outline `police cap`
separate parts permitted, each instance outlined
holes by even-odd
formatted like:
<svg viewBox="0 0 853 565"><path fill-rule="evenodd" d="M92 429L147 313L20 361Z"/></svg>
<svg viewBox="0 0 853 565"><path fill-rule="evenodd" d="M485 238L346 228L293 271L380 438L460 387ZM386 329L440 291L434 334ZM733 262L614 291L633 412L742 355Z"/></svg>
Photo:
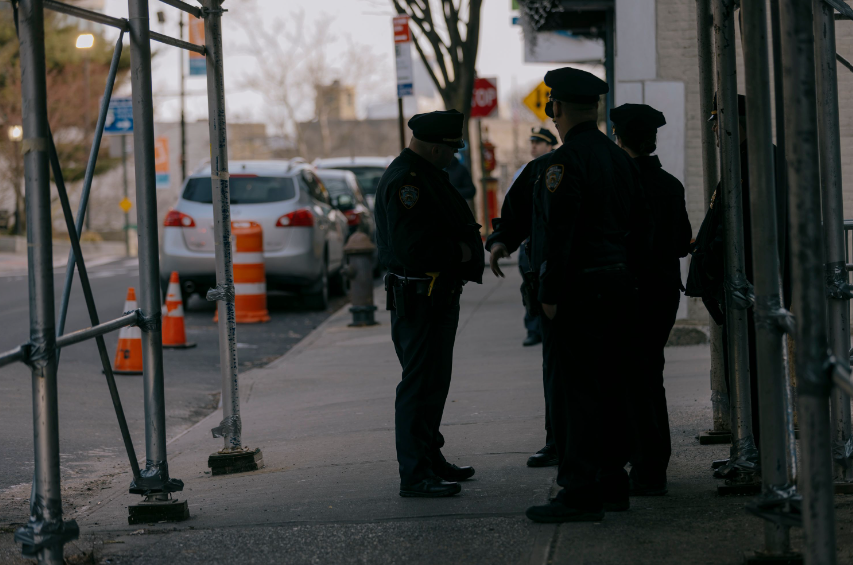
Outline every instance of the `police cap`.
<svg viewBox="0 0 853 565"><path fill-rule="evenodd" d="M544 79L546 86L551 87L551 99L567 102L592 105L598 102L600 95L609 93L609 87L607 83L591 73L577 69L566 67L547 72Z"/></svg>
<svg viewBox="0 0 853 565"><path fill-rule="evenodd" d="M464 147L462 132L464 115L454 109L445 111L437 111L415 115L408 121L408 125L416 139L427 142L442 144L458 149Z"/></svg>
<svg viewBox="0 0 853 565"><path fill-rule="evenodd" d="M610 119L617 131L629 134L636 134L651 133L666 124L666 121L663 113L645 104L624 104L610 111Z"/></svg>
<svg viewBox="0 0 853 565"><path fill-rule="evenodd" d="M530 137L530 141L543 141L547 143L552 146L557 144L557 140L556 136L546 128L532 128Z"/></svg>
<svg viewBox="0 0 853 565"><path fill-rule="evenodd" d="M746 99L744 95L738 95L738 114L741 118L746 116ZM709 122L717 120L717 95L715 92L713 103L713 107L711 115L708 120Z"/></svg>

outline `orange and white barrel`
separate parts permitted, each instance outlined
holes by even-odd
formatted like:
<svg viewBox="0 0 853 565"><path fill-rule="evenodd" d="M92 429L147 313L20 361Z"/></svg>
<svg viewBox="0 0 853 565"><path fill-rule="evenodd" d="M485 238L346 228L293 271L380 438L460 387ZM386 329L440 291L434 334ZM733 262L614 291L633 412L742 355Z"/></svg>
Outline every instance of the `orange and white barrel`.
<svg viewBox="0 0 853 565"><path fill-rule="evenodd" d="M188 343L186 337L183 303L180 287L180 281L178 272L172 271L167 292L166 302L162 310L162 344L163 348L184 349L195 347L196 343Z"/></svg>
<svg viewBox="0 0 853 565"><path fill-rule="evenodd" d="M233 255L233 269L235 292L235 315L237 323L251 323L268 322L270 318L267 307L266 279L263 252L263 229L258 223L251 221L233 221L232 225ZM213 321L218 321L218 312Z"/></svg>
<svg viewBox="0 0 853 565"><path fill-rule="evenodd" d="M143 370L143 363L141 331L139 327L135 326L121 328L119 332L119 337L114 364L113 373L118 374L131 375L142 374ZM138 309L135 293L135 289L131 286L128 290L123 312L130 312Z"/></svg>

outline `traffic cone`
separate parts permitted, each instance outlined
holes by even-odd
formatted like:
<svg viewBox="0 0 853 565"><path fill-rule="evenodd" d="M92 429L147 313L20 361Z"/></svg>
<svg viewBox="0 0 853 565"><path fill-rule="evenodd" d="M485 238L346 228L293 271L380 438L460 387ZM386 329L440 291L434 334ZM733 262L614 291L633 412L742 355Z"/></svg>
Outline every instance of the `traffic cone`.
<svg viewBox="0 0 853 565"><path fill-rule="evenodd" d="M178 272L172 271L170 279L167 294L166 302L162 310L162 344L163 348L184 349L195 347L196 343L187 343L186 337L183 304L180 288L180 282Z"/></svg>
<svg viewBox="0 0 853 565"><path fill-rule="evenodd" d="M142 374L143 370L143 364L141 332L140 328L136 326L125 327L120 329L117 350L115 358L113 371L115 374L132 375ZM138 310L134 288L130 287L128 290L123 312L128 312Z"/></svg>
<svg viewBox="0 0 853 565"><path fill-rule="evenodd" d="M237 323L250 323L269 322L270 318L267 307L266 283L263 253L263 231L260 225L252 221L232 222L232 232L235 250L233 257L233 266L235 293L235 317ZM218 322L218 307L213 321Z"/></svg>

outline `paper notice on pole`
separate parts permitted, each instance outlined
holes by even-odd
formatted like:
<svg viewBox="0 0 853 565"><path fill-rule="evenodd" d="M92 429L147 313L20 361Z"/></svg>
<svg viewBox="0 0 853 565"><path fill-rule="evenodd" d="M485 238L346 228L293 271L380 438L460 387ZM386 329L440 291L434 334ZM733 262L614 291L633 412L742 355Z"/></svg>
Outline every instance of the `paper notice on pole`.
<svg viewBox="0 0 853 565"><path fill-rule="evenodd" d="M205 45L204 20L196 18L192 15L188 15L188 20L189 42L203 46ZM206 75L206 61L204 55L190 51L189 54L189 75Z"/></svg>
<svg viewBox="0 0 853 565"><path fill-rule="evenodd" d="M408 16L402 15L393 18L394 39L395 47L397 86L397 96L400 98L413 95L413 70L411 50L412 40Z"/></svg>
<svg viewBox="0 0 853 565"><path fill-rule="evenodd" d="M156 189L166 189L170 187L169 145L167 137L155 137L155 165Z"/></svg>

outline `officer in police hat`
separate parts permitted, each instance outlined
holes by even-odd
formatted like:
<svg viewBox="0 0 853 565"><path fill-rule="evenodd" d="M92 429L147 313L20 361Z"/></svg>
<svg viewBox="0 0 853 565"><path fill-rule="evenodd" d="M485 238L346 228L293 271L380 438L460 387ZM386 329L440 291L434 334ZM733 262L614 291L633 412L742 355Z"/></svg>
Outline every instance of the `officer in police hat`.
<svg viewBox="0 0 853 565"><path fill-rule="evenodd" d="M550 155L548 164L536 182L535 192L541 196L541 212L534 220L541 223L544 236L538 296L544 313L543 324L560 345L545 363L557 363L551 386L550 416L559 458L557 483L564 488L550 504L530 507L526 515L536 522L601 521L605 512L629 509L629 481L624 467L628 459L626 408L630 356L625 354L625 334L616 327L633 327L637 298L636 272L651 248L651 219L640 182L639 172L629 155L597 128L599 98L609 90L605 82L587 72L567 67L547 72L544 83L552 89L547 109L564 144Z"/></svg>
<svg viewBox="0 0 853 565"><path fill-rule="evenodd" d="M454 110L415 115L408 123L413 135L410 145L388 166L380 181L375 201L376 233L381 262L389 271L386 277L387 307L391 311L392 337L402 369L402 379L396 390L395 415L396 448L401 481L399 495L411 497L441 497L454 495L462 490L458 482L474 475L473 467L459 467L446 461L441 451L445 441L439 429L451 379L453 349L459 316L459 300L463 284L472 281L481 284L484 265L484 254L479 228L467 204L450 182L444 169L462 145L463 115Z"/></svg>
<svg viewBox="0 0 853 565"><path fill-rule="evenodd" d="M666 472L671 453L671 442L663 375L665 360L664 349L675 320L683 288L680 270L680 259L689 253L692 233L685 202L685 190L681 182L662 168L659 158L651 154L656 151L658 129L666 124L664 114L646 104L624 104L609 112L617 142L634 160L640 171L640 178L654 222L654 237L652 251L638 278L640 298L638 302L638 319L642 328L633 339L635 350L635 370L629 382L632 420L631 428L636 440L631 453L632 470L630 475L632 495L666 495Z"/></svg>

